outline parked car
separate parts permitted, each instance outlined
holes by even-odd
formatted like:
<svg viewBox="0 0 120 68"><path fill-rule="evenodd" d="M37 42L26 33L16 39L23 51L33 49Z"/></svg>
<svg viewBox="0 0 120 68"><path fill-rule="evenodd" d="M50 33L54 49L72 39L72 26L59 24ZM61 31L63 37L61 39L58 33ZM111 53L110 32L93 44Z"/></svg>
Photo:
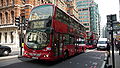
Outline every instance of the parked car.
<svg viewBox="0 0 120 68"><path fill-rule="evenodd" d="M9 54L10 52L11 54L11 48L7 46L0 45L0 55L4 56L8 56Z"/></svg>

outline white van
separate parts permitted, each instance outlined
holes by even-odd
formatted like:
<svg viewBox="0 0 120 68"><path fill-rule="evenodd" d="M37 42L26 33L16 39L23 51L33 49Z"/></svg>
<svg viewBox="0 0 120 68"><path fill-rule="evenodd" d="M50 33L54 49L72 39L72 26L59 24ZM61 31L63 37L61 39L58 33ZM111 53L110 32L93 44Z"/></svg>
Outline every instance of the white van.
<svg viewBox="0 0 120 68"><path fill-rule="evenodd" d="M97 45L97 50L101 50L102 49L106 50L107 48L107 38L99 38Z"/></svg>

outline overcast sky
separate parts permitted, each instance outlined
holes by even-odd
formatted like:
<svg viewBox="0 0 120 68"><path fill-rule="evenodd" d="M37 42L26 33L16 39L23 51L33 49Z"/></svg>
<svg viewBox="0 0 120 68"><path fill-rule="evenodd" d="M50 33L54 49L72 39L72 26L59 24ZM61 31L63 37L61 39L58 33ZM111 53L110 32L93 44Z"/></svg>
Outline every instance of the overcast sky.
<svg viewBox="0 0 120 68"><path fill-rule="evenodd" d="M100 22L102 28L105 24L106 25L107 20L106 19L106 15L115 14L117 14L117 19L119 22L119 0L96 0L94 1L98 4L100 16L101 16L101 24Z"/></svg>

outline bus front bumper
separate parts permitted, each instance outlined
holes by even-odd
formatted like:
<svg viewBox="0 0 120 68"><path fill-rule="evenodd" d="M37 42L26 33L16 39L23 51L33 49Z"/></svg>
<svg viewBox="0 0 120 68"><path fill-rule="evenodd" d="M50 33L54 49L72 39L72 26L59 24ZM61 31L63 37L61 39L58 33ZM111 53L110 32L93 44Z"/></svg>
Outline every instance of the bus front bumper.
<svg viewBox="0 0 120 68"><path fill-rule="evenodd" d="M42 60L49 61L54 61L58 58L57 57L49 55L50 54L40 54L28 53L24 53L23 57L34 59Z"/></svg>

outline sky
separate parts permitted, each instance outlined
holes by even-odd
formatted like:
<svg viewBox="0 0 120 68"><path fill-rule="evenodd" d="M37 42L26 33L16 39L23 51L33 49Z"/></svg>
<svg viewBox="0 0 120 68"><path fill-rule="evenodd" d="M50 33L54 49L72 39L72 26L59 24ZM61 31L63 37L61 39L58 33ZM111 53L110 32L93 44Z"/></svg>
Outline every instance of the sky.
<svg viewBox="0 0 120 68"><path fill-rule="evenodd" d="M113 14L117 14L117 21L119 21L119 0L95 0L95 1L98 5L99 11L101 18L101 24L100 22L101 27L105 26L107 21L106 16L107 15Z"/></svg>

